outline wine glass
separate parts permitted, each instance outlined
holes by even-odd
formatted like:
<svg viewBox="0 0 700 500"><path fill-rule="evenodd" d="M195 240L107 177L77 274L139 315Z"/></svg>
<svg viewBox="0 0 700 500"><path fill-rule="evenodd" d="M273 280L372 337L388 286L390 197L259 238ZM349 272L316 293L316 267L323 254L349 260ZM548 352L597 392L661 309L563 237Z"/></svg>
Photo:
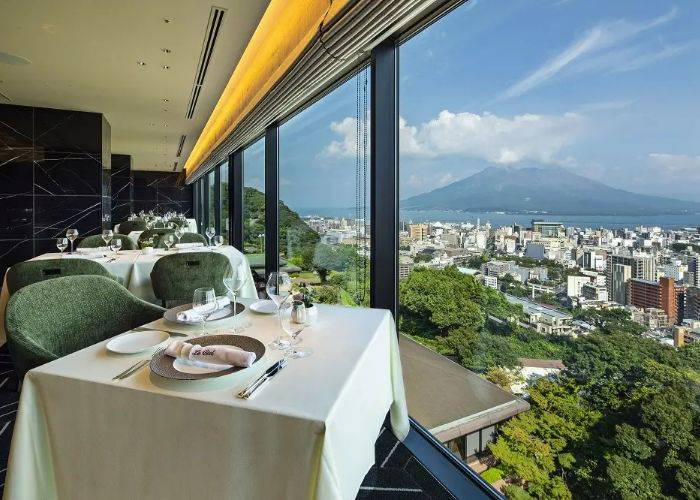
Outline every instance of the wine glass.
<svg viewBox="0 0 700 500"><path fill-rule="evenodd" d="M70 241L71 251L71 255L74 251L74 242L77 238L79 233L77 229L68 229L66 232L66 236Z"/></svg>
<svg viewBox="0 0 700 500"><path fill-rule="evenodd" d="M110 245L111 250L117 254L122 247L122 240L119 238L115 238L111 240Z"/></svg>
<svg viewBox="0 0 700 500"><path fill-rule="evenodd" d="M281 328L291 339L285 351L285 356L297 359L310 356L313 352L309 349L295 347L300 342L299 335L308 325L304 303L300 301L290 300L285 300L281 305L278 311L278 315Z"/></svg>
<svg viewBox="0 0 700 500"><path fill-rule="evenodd" d="M219 247L223 245L224 241L224 240L223 236L219 235L215 236L214 235L213 241L214 247L218 248Z"/></svg>
<svg viewBox="0 0 700 500"><path fill-rule="evenodd" d="M268 295L278 308L278 312L283 302L291 295L292 285L292 281L288 274L284 272L271 272L266 285L266 291ZM289 342L280 336L270 345L278 349L284 349L289 346Z"/></svg>
<svg viewBox="0 0 700 500"><path fill-rule="evenodd" d="M223 279L223 283L225 286L233 296L234 302L234 314L236 313L237 305L237 295L240 290L247 281L248 277L246 270L243 265L238 265L233 271L232 276Z"/></svg>
<svg viewBox="0 0 700 500"><path fill-rule="evenodd" d="M206 229L205 233L209 241L209 246L213 245L211 240L212 238L216 233L216 232L215 228L210 226Z"/></svg>
<svg viewBox="0 0 700 500"><path fill-rule="evenodd" d="M202 325L202 329L200 336L206 334L206 324L207 320L217 309L217 302L214 288L208 287L196 288L193 295L192 309L202 316L203 320Z"/></svg>
<svg viewBox="0 0 700 500"><path fill-rule="evenodd" d="M175 225L174 234L177 239L177 244L180 244L181 237L183 236L183 229L181 225L177 224Z"/></svg>
<svg viewBox="0 0 700 500"><path fill-rule="evenodd" d="M112 230L103 230L102 233L102 238L105 242L108 248L109 246L114 234Z"/></svg>
<svg viewBox="0 0 700 500"><path fill-rule="evenodd" d="M61 257L63 257L63 253L67 247L68 245L68 239L64 237L60 237L62 238L57 238L56 243L57 248L58 248L61 253Z"/></svg>
<svg viewBox="0 0 700 500"><path fill-rule="evenodd" d="M169 251L173 244L175 239L173 235L173 234L168 233L170 234L165 234L163 238L163 242L166 247L166 251Z"/></svg>

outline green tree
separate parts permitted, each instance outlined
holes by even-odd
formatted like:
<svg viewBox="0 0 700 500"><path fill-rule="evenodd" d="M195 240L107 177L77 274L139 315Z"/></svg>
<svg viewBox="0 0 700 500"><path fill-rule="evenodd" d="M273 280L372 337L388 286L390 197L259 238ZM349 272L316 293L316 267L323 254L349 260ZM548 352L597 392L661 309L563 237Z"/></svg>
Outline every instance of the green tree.
<svg viewBox="0 0 700 500"><path fill-rule="evenodd" d="M341 245L316 244L313 259L313 268L318 274L322 283L325 283L329 272L332 271L345 271L354 267L358 259L356 250L353 246L341 244Z"/></svg>

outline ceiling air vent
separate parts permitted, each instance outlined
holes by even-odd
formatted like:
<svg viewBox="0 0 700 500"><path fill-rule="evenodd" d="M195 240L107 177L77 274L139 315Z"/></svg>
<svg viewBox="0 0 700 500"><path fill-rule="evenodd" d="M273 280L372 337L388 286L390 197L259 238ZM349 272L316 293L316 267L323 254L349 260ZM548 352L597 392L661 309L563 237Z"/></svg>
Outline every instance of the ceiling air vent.
<svg viewBox="0 0 700 500"><path fill-rule="evenodd" d="M226 9L212 6L205 34L195 77L188 106L186 117L190 120L193 116L206 75L208 67L220 29Z"/></svg>
<svg viewBox="0 0 700 500"><path fill-rule="evenodd" d="M181 135L177 151L176 157L180 157L182 152L183 147L186 139L186 135Z"/></svg>

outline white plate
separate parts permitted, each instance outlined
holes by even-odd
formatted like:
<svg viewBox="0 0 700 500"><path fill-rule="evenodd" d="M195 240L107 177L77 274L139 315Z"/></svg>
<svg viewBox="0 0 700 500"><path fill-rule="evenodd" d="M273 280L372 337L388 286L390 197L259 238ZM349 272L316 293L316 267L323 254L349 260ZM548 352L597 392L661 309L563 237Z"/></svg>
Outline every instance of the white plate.
<svg viewBox="0 0 700 500"><path fill-rule="evenodd" d="M192 374L213 373L220 371L226 370L231 368L231 365L217 365L200 363L194 364L186 362L178 358L173 361L173 367L180 372Z"/></svg>
<svg viewBox="0 0 700 500"><path fill-rule="evenodd" d="M250 310L260 314L273 314L277 312L277 307L275 303L271 300L260 300L251 304L249 307Z"/></svg>
<svg viewBox="0 0 700 500"><path fill-rule="evenodd" d="M136 332L132 332L120 335L114 338L107 343L106 347L109 351L122 354L129 354L138 353L167 342L170 338L168 333L163 331L140 331Z"/></svg>

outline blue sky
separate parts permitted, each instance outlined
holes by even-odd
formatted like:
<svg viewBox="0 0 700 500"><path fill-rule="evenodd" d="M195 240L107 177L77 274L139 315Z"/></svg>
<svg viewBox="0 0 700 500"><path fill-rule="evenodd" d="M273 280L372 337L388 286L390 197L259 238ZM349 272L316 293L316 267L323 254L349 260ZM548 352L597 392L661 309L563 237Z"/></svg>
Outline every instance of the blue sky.
<svg viewBox="0 0 700 500"><path fill-rule="evenodd" d="M523 166L564 167L582 175L631 191L700 201L700 0L665 1L594 0L471 0L404 44L400 51L401 197L424 192L468 176L486 167ZM352 206L354 202L355 109L356 83L353 79L285 124L280 130L281 198L294 207Z"/></svg>

